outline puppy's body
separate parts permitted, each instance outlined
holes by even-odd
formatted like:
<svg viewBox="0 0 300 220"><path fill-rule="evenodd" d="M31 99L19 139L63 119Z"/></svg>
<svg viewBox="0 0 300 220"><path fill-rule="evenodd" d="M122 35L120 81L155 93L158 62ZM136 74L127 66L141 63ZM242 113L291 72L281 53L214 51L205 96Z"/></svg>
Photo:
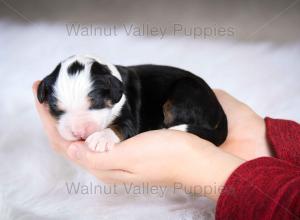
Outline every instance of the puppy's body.
<svg viewBox="0 0 300 220"><path fill-rule="evenodd" d="M168 128L186 131L219 145L225 141L227 134L227 122L226 115L210 87L200 78L187 71L172 67L155 65L121 66L114 66L86 56L75 56L63 61L49 76L44 79L39 87L38 96L40 102L48 102L51 112L58 120L59 132L68 140L85 139L91 149L102 151L106 150L114 143L131 137L145 131L164 128ZM74 86L67 85L73 82ZM80 115L84 115L83 120ZM80 124L79 121L85 121Z"/></svg>
<svg viewBox="0 0 300 220"><path fill-rule="evenodd" d="M222 143L226 137L227 125L226 117L213 92L203 80L196 76L186 71L173 67L153 65L141 65L137 66L125 67L116 66L124 79L125 91L128 107L124 108L120 117L115 121L124 120L122 117L127 111L133 113L133 121L138 122L133 125L137 133L150 130L173 127L179 125L185 125L186 131L193 133L218 145ZM124 137L126 138L132 136L132 134Z"/></svg>

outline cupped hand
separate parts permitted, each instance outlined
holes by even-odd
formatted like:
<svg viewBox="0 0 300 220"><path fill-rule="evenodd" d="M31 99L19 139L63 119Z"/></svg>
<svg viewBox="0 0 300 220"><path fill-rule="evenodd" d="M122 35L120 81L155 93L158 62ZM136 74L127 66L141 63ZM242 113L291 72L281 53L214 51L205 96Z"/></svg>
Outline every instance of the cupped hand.
<svg viewBox="0 0 300 220"><path fill-rule="evenodd" d="M249 160L264 156L272 156L271 148L269 146L266 137L266 128L265 123L263 118L253 111L250 107L236 99L227 93L221 90L214 90L215 93L225 112L227 116L228 122L228 136L226 141L219 147L228 152L246 160Z"/></svg>
<svg viewBox="0 0 300 220"><path fill-rule="evenodd" d="M35 105L38 113L42 122L44 129L46 133L51 146L52 146L54 150L66 156L66 153L68 148L72 142L66 140L62 138L58 132L55 119L51 116L48 109L48 105L44 104L41 104L37 99L37 91L40 81L35 81L32 87L35 100Z"/></svg>
<svg viewBox="0 0 300 220"><path fill-rule="evenodd" d="M100 179L106 182L132 182L136 183L147 182L154 184L160 184L169 185L175 182L180 182L187 186L199 185L204 186L222 186L228 177L244 160L255 158L261 156L268 155L267 145L265 139L264 121L249 108L221 90L215 90L216 94L224 109L229 121L229 134L225 143L219 149L210 143L191 134L183 132L171 130L159 130L146 132L124 141L116 145L112 151L103 153L92 152L85 146L84 142L70 142L63 139L56 130L56 124L54 119L50 115L48 111L47 106L36 101L36 106L51 144L54 149L85 168L90 172ZM217 191L206 196L216 199L219 195ZM33 85L35 95L39 81Z"/></svg>
<svg viewBox="0 0 300 220"><path fill-rule="evenodd" d="M156 130L142 133L115 145L114 149L108 152L102 153L97 153L89 151L83 143L75 143L70 146L68 150L68 155L72 160L86 168L101 180L110 183L146 183L164 185L172 185L176 183L180 183L186 187L193 188L196 186L204 187L208 186L217 188L222 187L229 176L238 166L245 161L221 150L209 142L199 138L195 135L179 131L165 129L163 130ZM216 200L220 192L216 191L212 191L207 194L202 194Z"/></svg>

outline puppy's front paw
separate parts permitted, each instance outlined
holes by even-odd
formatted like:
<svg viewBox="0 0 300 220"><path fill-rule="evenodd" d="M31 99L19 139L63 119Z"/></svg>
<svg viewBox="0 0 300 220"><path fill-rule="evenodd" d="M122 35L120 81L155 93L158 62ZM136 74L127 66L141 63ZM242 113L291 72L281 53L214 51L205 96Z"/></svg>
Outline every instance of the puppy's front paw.
<svg viewBox="0 0 300 220"><path fill-rule="evenodd" d="M112 129L108 128L101 131L97 132L96 132L90 135L85 141L89 148L90 149L94 151L101 152L103 152L111 150L115 143L121 142L120 141L120 140L117 136Z"/></svg>

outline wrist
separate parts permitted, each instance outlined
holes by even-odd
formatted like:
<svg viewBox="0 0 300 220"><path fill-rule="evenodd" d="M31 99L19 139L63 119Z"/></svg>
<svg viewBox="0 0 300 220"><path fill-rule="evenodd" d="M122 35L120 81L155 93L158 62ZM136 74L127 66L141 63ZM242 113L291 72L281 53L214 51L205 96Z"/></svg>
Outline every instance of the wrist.
<svg viewBox="0 0 300 220"><path fill-rule="evenodd" d="M250 119L252 120L249 120L248 126L252 128L252 132L248 132L247 136L246 136L245 140L239 141L237 141L237 144L241 150L241 151L245 151L246 155L242 157L247 160L251 160L256 158L261 157L267 156L268 157L272 156L271 148L270 147L267 140L266 133L266 126L265 122L263 118L256 114L254 114L256 115Z"/></svg>
<svg viewBox="0 0 300 220"><path fill-rule="evenodd" d="M229 153L237 156L246 160L251 160L259 157L268 156L272 156L272 151L268 143L266 135L266 125L264 119L259 116L255 114L252 114L247 117L248 124L244 123L231 130L231 135L227 139L225 143L220 146L221 149ZM240 132L243 131L243 133Z"/></svg>
<svg viewBox="0 0 300 220"><path fill-rule="evenodd" d="M226 181L233 172L237 168L245 161L221 150L212 145L204 146L199 145L194 147L193 155L190 156L188 161L184 165L183 175L181 179L181 183L190 190L197 194L210 198L216 201L218 198L224 186Z"/></svg>

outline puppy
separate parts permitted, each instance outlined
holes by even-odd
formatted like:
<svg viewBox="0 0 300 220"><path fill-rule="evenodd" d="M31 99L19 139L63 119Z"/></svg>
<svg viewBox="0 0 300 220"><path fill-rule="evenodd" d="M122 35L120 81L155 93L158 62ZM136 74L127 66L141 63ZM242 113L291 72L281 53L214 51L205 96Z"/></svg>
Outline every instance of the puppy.
<svg viewBox="0 0 300 220"><path fill-rule="evenodd" d="M209 141L218 146L225 141L227 134L227 118L213 91L202 79L187 71L169 66L150 65L124 66L110 64L89 56L72 56L58 64L52 73L43 79L39 86L37 95L39 102L48 104L51 115L57 119L57 128L62 137L68 140L85 140L91 150L102 152L110 150L114 144L145 131L166 128L189 132Z"/></svg>

